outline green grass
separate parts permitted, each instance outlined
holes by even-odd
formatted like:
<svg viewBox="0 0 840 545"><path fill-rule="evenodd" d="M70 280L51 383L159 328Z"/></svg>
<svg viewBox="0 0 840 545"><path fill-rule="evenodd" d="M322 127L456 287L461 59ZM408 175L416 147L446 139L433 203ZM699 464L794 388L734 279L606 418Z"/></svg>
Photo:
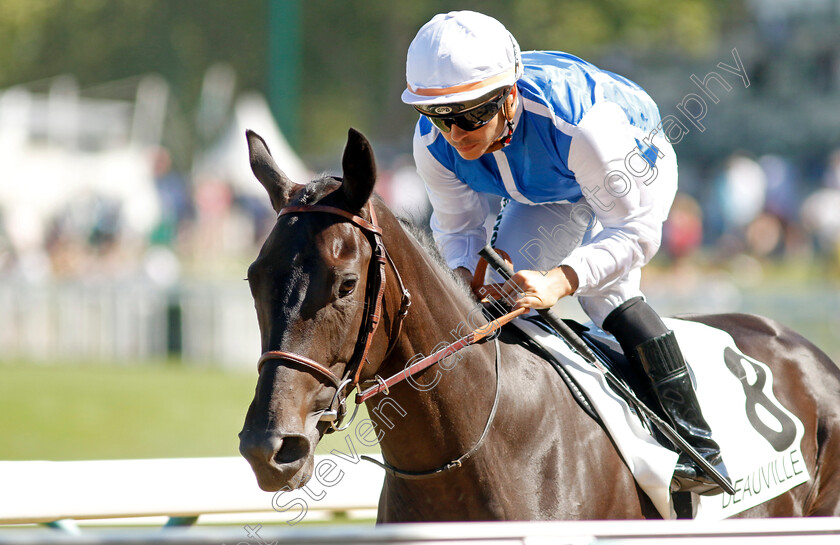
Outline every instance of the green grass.
<svg viewBox="0 0 840 545"><path fill-rule="evenodd" d="M238 435L256 384L256 374L226 372L221 370L157 362L132 365L40 365L17 362L0 365L0 460L63 460L230 456L238 456ZM318 452L327 452L334 447L346 451L343 433L329 435L319 446Z"/></svg>

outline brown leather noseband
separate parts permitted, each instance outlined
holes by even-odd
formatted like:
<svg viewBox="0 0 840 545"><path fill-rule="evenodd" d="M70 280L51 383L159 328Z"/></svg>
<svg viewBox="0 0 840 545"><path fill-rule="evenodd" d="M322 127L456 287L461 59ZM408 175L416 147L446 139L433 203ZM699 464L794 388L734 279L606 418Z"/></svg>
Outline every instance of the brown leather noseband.
<svg viewBox="0 0 840 545"><path fill-rule="evenodd" d="M368 355L381 318L386 284L385 268L390 263L402 294L400 309L395 319L396 333L392 333L390 345L386 352L385 357L391 352L400 334L403 320L411 303L410 296L394 263L384 246L382 239L382 229L378 226L373 204L368 205L370 221L336 207L321 205L301 205L284 207L278 214L278 219L284 215L314 212L332 214L347 220L364 232L373 250L370 263L365 296L365 312L352 357L346 367L343 379L339 377L326 366L304 356L284 351L274 350L263 353L258 362L258 373L267 360L283 360L300 364L329 381L337 389L328 407L322 411L320 420L329 422L330 426L325 433L347 428L353 419L341 428L341 422L346 413L346 397L359 383L364 364L368 362Z"/></svg>

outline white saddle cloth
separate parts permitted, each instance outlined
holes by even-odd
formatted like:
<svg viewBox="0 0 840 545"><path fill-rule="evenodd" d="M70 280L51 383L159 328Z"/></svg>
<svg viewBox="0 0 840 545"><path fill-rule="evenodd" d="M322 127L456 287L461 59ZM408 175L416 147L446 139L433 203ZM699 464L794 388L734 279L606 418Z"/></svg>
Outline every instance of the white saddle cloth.
<svg viewBox="0 0 840 545"><path fill-rule="evenodd" d="M699 323L674 319L665 319L666 326L674 330L689 367L704 415L718 444L736 492L734 496L724 493L713 496L696 496L694 519L717 520L729 517L777 496L810 479L800 449L804 428L799 419L780 404L772 393L773 377L768 366L741 353L728 333ZM637 482L665 520L676 517L670 493L670 485L678 454L660 445L647 431L625 401L609 388L603 374L572 350L562 339L548 333L528 320L517 319L512 323L557 357L588 397ZM609 334L587 323L594 336L612 339Z"/></svg>

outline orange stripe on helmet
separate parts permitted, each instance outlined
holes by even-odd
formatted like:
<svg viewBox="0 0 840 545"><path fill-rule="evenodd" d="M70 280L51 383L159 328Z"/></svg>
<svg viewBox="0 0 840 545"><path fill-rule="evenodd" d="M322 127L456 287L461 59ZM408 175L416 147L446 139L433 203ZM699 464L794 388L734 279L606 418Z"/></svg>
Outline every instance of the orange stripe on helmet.
<svg viewBox="0 0 840 545"><path fill-rule="evenodd" d="M407 88L414 94L422 96L442 96L452 94L461 93L484 88L491 87L495 84L503 81L516 73L513 69L489 78L480 81L443 88L414 88L408 83Z"/></svg>

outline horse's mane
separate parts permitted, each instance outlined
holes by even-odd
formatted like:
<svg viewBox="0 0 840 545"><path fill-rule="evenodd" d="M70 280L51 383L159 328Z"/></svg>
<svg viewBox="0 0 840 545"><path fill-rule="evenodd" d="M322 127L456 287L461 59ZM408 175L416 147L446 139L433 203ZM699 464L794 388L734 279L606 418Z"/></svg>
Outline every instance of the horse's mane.
<svg viewBox="0 0 840 545"><path fill-rule="evenodd" d="M414 238L423 249L427 253L431 256L437 265L448 270L448 266L429 232L421 226L415 223L406 217L395 215L395 216L405 231Z"/></svg>
<svg viewBox="0 0 840 545"><path fill-rule="evenodd" d="M441 274L445 274L449 276L459 289L471 298L473 297L469 287L465 285L449 266L440 252L431 235L427 230L405 218L400 216L396 216L404 231L415 240L418 244L432 259Z"/></svg>

